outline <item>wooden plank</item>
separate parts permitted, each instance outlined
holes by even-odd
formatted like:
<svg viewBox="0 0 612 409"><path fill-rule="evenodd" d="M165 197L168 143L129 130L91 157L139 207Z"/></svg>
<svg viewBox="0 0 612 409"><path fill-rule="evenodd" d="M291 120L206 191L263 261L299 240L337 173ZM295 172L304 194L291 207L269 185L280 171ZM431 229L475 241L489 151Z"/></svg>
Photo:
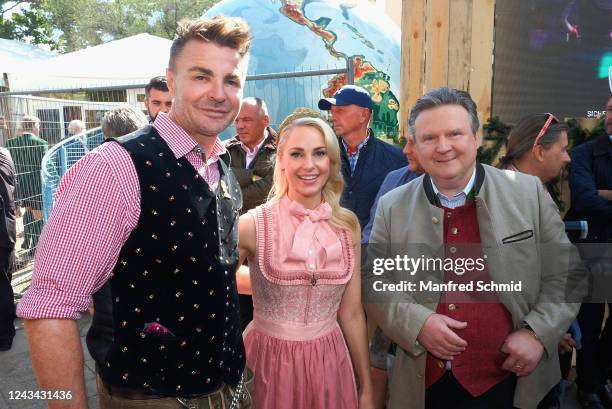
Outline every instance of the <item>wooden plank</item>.
<svg viewBox="0 0 612 409"><path fill-rule="evenodd" d="M424 88L424 43L425 39L424 22L425 0L402 0L402 14L401 67L400 96L400 115L399 119L400 129L400 134L405 137L406 135L405 131L410 110L417 98L421 96Z"/></svg>
<svg viewBox="0 0 612 409"><path fill-rule="evenodd" d="M426 34L425 81L426 89L430 89L445 85L447 85L448 59L449 25L449 16L450 0L428 0L426 10Z"/></svg>
<svg viewBox="0 0 612 409"><path fill-rule="evenodd" d="M470 77L471 34L472 14L472 0L454 0L450 1L449 20L448 60L448 70L447 83L449 87L464 90L468 90Z"/></svg>
<svg viewBox="0 0 612 409"><path fill-rule="evenodd" d="M472 9L471 52L471 67L469 87L469 91L473 99L477 103L479 115L481 122L488 120L491 114L491 98L493 67L493 44L494 22L494 0L473 0Z"/></svg>

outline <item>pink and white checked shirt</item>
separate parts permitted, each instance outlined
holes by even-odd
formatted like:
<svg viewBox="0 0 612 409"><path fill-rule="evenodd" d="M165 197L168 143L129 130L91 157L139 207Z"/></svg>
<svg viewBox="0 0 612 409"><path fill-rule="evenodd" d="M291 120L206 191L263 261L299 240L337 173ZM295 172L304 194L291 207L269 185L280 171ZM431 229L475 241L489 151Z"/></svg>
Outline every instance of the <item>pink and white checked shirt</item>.
<svg viewBox="0 0 612 409"><path fill-rule="evenodd" d="M18 316L26 319L53 318L79 319L82 311L87 310L92 295L107 281L116 263L122 247L137 224L141 210L139 180L133 163L127 151L115 143L106 143L85 156L70 169L62 179L57 191L56 204L39 240L35 258L32 285L19 303L17 310ZM218 137L206 161L197 150L199 146L187 133L166 114L159 113L153 125L167 144L177 159L184 156L214 190L218 184L220 176L217 164L220 155L227 152Z"/></svg>

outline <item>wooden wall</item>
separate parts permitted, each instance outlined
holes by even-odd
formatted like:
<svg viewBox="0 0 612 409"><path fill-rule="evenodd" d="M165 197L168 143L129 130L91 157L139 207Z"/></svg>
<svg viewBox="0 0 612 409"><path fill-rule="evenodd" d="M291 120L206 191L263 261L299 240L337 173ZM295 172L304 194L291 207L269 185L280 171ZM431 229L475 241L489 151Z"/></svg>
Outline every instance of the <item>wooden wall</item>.
<svg viewBox="0 0 612 409"><path fill-rule="evenodd" d="M481 122L489 118L491 110L491 98L493 51L494 0L402 0L402 44L400 96L401 100L400 119L400 126L403 136L410 109L418 97L428 90L441 86L448 86L469 91L478 106Z"/></svg>

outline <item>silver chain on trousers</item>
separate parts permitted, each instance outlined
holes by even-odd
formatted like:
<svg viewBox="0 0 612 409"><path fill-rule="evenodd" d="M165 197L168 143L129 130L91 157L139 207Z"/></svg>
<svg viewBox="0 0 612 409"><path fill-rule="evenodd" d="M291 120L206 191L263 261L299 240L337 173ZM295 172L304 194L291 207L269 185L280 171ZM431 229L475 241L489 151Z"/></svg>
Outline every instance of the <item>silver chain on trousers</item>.
<svg viewBox="0 0 612 409"><path fill-rule="evenodd" d="M229 409L235 409L239 408L239 402L241 397L243 393L245 377L246 369L245 369L242 374L240 380L232 397L232 400Z"/></svg>
<svg viewBox="0 0 612 409"><path fill-rule="evenodd" d="M239 409L240 400L244 391L244 385L246 369L241 376L239 383L237 385L232 397L229 409ZM191 399L183 398L178 397L177 400L184 408L189 409L197 409L199 404L194 403Z"/></svg>

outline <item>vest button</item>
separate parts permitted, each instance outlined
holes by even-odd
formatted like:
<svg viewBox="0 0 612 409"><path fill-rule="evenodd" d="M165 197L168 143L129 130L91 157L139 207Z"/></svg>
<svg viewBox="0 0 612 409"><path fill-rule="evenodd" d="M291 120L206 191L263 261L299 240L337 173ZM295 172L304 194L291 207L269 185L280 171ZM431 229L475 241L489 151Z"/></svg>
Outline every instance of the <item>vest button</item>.
<svg viewBox="0 0 612 409"><path fill-rule="evenodd" d="M455 254L457 250L456 247L453 246L449 248L449 251L454 254L454 252Z"/></svg>
<svg viewBox="0 0 612 409"><path fill-rule="evenodd" d="M432 223L434 224L438 224L439 223L439 219L437 217L433 217L432 219Z"/></svg>
<svg viewBox="0 0 612 409"><path fill-rule="evenodd" d="M457 308L456 305L451 303L451 304L448 305L448 309L451 311L457 310L455 309Z"/></svg>
<svg viewBox="0 0 612 409"><path fill-rule="evenodd" d="M444 369L445 367L445 363L442 361L438 361L438 364L437 364L440 369Z"/></svg>
<svg viewBox="0 0 612 409"><path fill-rule="evenodd" d="M454 227L451 229L451 233L455 235L457 234L459 229L457 227Z"/></svg>

